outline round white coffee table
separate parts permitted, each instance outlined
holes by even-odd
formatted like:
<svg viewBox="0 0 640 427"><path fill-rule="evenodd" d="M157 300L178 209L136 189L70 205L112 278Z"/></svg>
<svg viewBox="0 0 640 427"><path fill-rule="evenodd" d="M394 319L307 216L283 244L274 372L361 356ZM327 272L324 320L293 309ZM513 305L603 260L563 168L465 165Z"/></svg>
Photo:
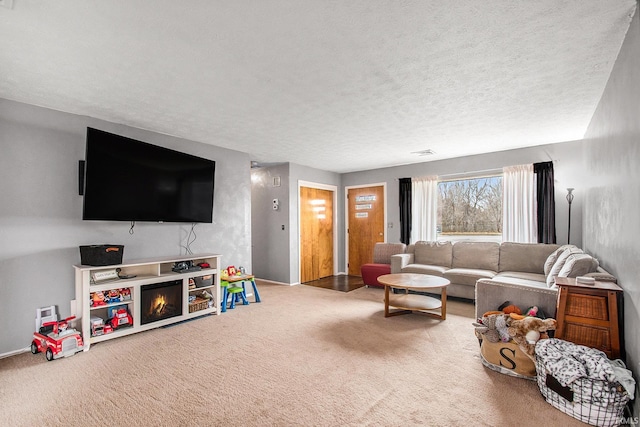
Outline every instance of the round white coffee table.
<svg viewBox="0 0 640 427"><path fill-rule="evenodd" d="M446 320L446 288L451 282L444 278L430 275L409 273L397 273L379 276L377 281L385 286L385 295L384 299L385 307L385 317L387 317L419 311L436 318ZM409 290L422 291L438 288L441 290L441 299L434 298L429 296L408 293ZM389 288L400 289L404 289L405 293L399 294L391 293ZM397 311L390 312L389 307L400 309Z"/></svg>

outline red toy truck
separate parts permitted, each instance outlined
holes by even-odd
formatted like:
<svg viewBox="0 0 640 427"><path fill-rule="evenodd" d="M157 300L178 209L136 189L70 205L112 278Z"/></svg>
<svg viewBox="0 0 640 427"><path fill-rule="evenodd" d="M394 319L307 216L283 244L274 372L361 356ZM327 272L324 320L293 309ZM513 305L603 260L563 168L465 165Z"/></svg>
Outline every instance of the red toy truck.
<svg viewBox="0 0 640 427"><path fill-rule="evenodd" d="M123 326L133 326L133 321L132 317L126 308L120 308L115 311L114 316L107 320L107 324L111 326L115 330Z"/></svg>
<svg viewBox="0 0 640 427"><path fill-rule="evenodd" d="M44 351L47 360L49 361L63 357L69 357L84 349L84 345L81 333L69 327L69 322L76 317L72 316L58 322L54 306L43 309L38 309L36 321L37 330L33 335L33 340L31 344L31 353L36 354ZM49 316L42 316L42 313L49 313Z"/></svg>

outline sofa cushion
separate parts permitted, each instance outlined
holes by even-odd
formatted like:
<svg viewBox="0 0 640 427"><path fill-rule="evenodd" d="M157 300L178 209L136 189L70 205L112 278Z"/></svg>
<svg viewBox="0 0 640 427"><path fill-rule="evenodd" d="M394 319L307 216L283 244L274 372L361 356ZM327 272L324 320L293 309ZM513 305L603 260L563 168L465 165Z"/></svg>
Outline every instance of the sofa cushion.
<svg viewBox="0 0 640 427"><path fill-rule="evenodd" d="M503 271L505 272L500 272L493 278L496 280L500 280L504 278L519 279L538 282L546 286L546 279L545 275L537 273L532 273L512 271Z"/></svg>
<svg viewBox="0 0 640 427"><path fill-rule="evenodd" d="M556 250L558 246L554 244L530 243L521 243L505 242L500 245L500 250L499 271L513 271L531 273L544 274L544 265L550 254Z"/></svg>
<svg viewBox="0 0 640 427"><path fill-rule="evenodd" d="M491 270L476 269L462 268L454 268L448 270L444 272L444 277L449 280L453 284L458 284L471 286L475 286L476 281L480 279L489 279L493 278L496 274L496 272Z"/></svg>
<svg viewBox="0 0 640 427"><path fill-rule="evenodd" d="M453 246L453 253L452 268L461 268L493 271L494 273L498 271L499 263L499 256L500 245L495 242L456 242Z"/></svg>
<svg viewBox="0 0 640 427"><path fill-rule="evenodd" d="M559 274L567 259L570 255L575 254L583 253L583 251L576 247L565 249L559 256L550 271L546 278L546 284L550 287L555 285L555 277Z"/></svg>
<svg viewBox="0 0 640 427"><path fill-rule="evenodd" d="M573 248L578 248L574 245L566 244L558 248L548 256L544 264L544 273L547 277L553 266L557 260L560 254L564 252L566 249Z"/></svg>
<svg viewBox="0 0 640 427"><path fill-rule="evenodd" d="M402 243L389 243L379 242L374 245L373 263L380 264L390 264L392 255L403 253L405 251L406 245Z"/></svg>
<svg viewBox="0 0 640 427"><path fill-rule="evenodd" d="M431 265L417 264L410 264L402 268L402 273L412 273L432 275L442 277L445 271L449 270L447 267Z"/></svg>
<svg viewBox="0 0 640 427"><path fill-rule="evenodd" d="M416 243L414 251L415 263L420 264L443 266L449 268L451 267L452 259L452 245L451 241L441 242L436 241L432 242L421 241Z"/></svg>
<svg viewBox="0 0 640 427"><path fill-rule="evenodd" d="M585 275L589 273L597 271L599 263L595 258L587 254L582 253L580 254L573 254L568 256L562 268L558 274L558 277L576 277Z"/></svg>

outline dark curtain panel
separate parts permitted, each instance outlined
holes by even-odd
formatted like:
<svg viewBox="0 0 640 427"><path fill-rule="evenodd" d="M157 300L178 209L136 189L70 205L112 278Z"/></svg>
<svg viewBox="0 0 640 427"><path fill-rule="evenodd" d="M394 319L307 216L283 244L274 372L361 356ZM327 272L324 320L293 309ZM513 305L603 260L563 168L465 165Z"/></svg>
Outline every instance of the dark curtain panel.
<svg viewBox="0 0 640 427"><path fill-rule="evenodd" d="M400 220L401 234L400 239L402 243L408 244L410 243L411 223L412 219L411 214L412 207L411 203L412 199L412 191L411 178L401 178L399 181L399 193L400 215Z"/></svg>
<svg viewBox="0 0 640 427"><path fill-rule="evenodd" d="M555 210L554 183L553 162L534 163L534 173L536 174L537 188L537 211L538 233L538 243L556 243Z"/></svg>

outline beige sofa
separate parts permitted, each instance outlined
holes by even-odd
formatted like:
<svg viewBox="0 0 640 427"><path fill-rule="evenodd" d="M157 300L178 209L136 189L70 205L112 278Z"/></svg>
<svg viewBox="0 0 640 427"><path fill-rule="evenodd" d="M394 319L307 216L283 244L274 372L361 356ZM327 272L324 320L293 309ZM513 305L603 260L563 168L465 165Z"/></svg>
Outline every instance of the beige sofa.
<svg viewBox="0 0 640 427"><path fill-rule="evenodd" d="M476 300L476 315L497 309L505 300L524 308L535 305L541 308L550 316L554 316L557 296L557 290L553 280L553 276L575 277L579 275L593 276L600 280L616 280L600 266L597 261L574 246L569 245L539 244L480 242L462 241L453 243L445 241L442 242L418 242L408 246L405 253L391 256L391 273L418 273L446 277L451 283L447 288L447 295L457 297ZM567 251L560 266L558 260ZM569 266L571 262L571 268L562 269L563 265Z"/></svg>

